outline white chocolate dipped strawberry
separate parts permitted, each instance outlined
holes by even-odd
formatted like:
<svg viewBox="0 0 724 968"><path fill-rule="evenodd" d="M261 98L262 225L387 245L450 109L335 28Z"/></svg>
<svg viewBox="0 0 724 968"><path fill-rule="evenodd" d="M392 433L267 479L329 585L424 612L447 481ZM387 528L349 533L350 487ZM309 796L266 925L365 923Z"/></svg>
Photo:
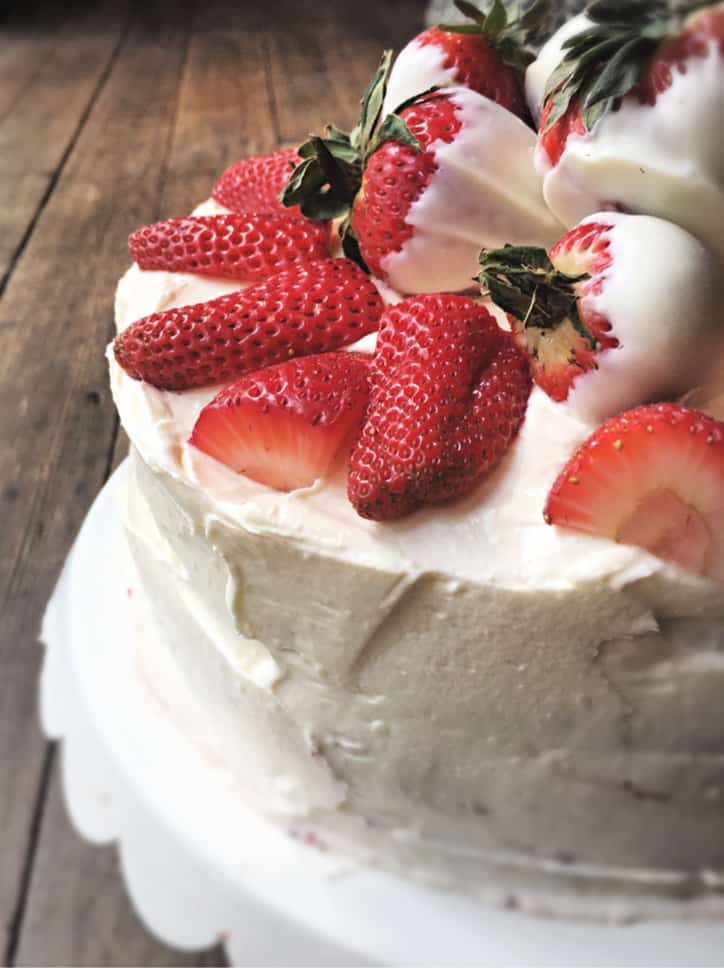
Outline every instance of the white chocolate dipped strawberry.
<svg viewBox="0 0 724 968"><path fill-rule="evenodd" d="M724 282L716 257L688 232L662 219L618 213L597 213L569 232L547 253L540 249L511 247L481 253L481 285L507 314L512 328L530 354L535 382L556 401L564 402L576 416L595 423L638 404L677 397L708 381L710 374L720 369L724 355Z"/></svg>
<svg viewBox="0 0 724 968"><path fill-rule="evenodd" d="M395 114L383 118L381 109L390 60L388 52L364 99L361 123L349 136L329 126L325 138L313 138L298 150L304 161L295 171L282 197L288 205L300 205L303 214L320 219L345 216L343 229L346 254L361 259L374 274L403 294L471 289L477 269L477 256L481 246L495 247L507 242L549 245L560 235L561 227L546 209L532 162L535 135L519 118L493 101L469 89L456 86L418 98Z"/></svg>
<svg viewBox="0 0 724 968"><path fill-rule="evenodd" d="M707 243L724 261L724 146L720 130L724 112L724 4L687 3L673 11L657 0L598 0L586 11L593 24L567 40L566 55L548 80L535 163L544 178L544 195L549 208L568 227L592 212L613 209L661 216L686 228Z"/></svg>
<svg viewBox="0 0 724 968"><path fill-rule="evenodd" d="M468 21L460 24L443 24L429 28L415 37L400 51L391 70L383 110L384 114L392 113L402 104L434 87L465 86L493 100L525 121L529 118L523 93L523 72L533 56L527 44L535 40L546 19L548 0L539 0L520 16L508 9L500 0L494 0L487 13L483 13L473 4L460 0L455 0L455 5Z"/></svg>

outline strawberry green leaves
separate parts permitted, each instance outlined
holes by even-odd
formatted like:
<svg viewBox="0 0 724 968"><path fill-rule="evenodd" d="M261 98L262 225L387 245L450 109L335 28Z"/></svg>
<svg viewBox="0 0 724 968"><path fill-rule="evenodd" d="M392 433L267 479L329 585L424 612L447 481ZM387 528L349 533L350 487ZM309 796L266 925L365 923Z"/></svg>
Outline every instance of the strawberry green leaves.
<svg viewBox="0 0 724 968"><path fill-rule="evenodd" d="M360 121L349 135L330 124L325 129L324 137L313 136L299 148L299 154L303 160L295 169L280 197L285 206L298 205L305 216L317 220L324 220L348 215L361 183L363 171L368 158L386 141L398 141L420 151L420 145L398 113L405 105L383 118L382 111L392 59L392 51L384 51L381 62L362 99ZM361 263L357 248L351 239L348 255ZM351 233L346 221L342 229L343 239Z"/></svg>
<svg viewBox="0 0 724 968"><path fill-rule="evenodd" d="M551 31L554 5L551 0L536 0L523 13L516 4L506 5L500 0L493 0L486 14L468 0L455 0L455 6L470 22L454 24L439 24L440 29L451 33L482 34L490 46L499 53L504 62L522 72L535 57L535 50Z"/></svg>
<svg viewBox="0 0 724 968"><path fill-rule="evenodd" d="M544 248L507 245L498 249L483 249L480 255L480 272L478 278L484 295L488 295L503 310L522 322L524 328L554 329L567 319L594 350L598 341L581 320L578 310L578 300L574 285L589 278L587 273L569 275L556 269Z"/></svg>
<svg viewBox="0 0 724 968"><path fill-rule="evenodd" d="M579 99L584 128L588 131L623 97L635 88L641 78L645 66L655 54L662 42L679 31L688 15L707 4L699 2L678 5L673 9L661 0L595 0L586 11L593 25L568 39L564 45L565 55L558 67L551 75L546 86L545 100L549 107L544 129L544 133L566 114L574 99Z"/></svg>

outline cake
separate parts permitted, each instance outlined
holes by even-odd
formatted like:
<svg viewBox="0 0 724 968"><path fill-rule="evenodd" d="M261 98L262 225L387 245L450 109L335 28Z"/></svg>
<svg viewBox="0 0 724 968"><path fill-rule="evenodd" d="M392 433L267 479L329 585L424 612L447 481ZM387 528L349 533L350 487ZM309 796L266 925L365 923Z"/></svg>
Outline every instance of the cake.
<svg viewBox="0 0 724 968"><path fill-rule="evenodd" d="M443 30L415 42L424 52L419 91L432 57L447 86L405 105L381 139L383 89L414 85L415 59L403 61L404 86L386 60L366 97L378 106L351 138L334 129L327 140L232 166L192 217L132 235L133 265L120 280L115 301L119 339L108 353L112 390L132 451L120 504L138 573L138 590L150 603L157 624L145 647L169 651L189 686L186 696L163 696L170 717L181 724L193 714L196 743L238 781L249 803L311 846L435 885L538 911L599 917L721 911L724 859L724 572L716 522L724 535L724 435L721 374L724 282L708 215L678 224L679 201L640 207L593 195L586 211L553 204L543 140L507 106L468 86L436 46ZM376 473L397 407L406 426L432 436L446 473L427 474L428 448L414 482L403 453L395 454L402 485ZM293 426L306 448L310 400L293 397L299 376L334 384L334 453L295 452ZM285 327L304 304L309 284L339 271L318 332L302 352ZM477 426L460 435L468 410L443 432L432 423L434 406L459 407L464 380L468 409L481 403L481 427L493 412L506 430L482 447ZM528 70L532 114L551 111L544 84L566 51L558 36ZM250 456L254 398L268 392L276 436ZM345 219L345 252L362 256L371 277L334 251L334 238L305 216ZM385 185L402 205L392 229L380 235L374 208ZM328 177L330 156L346 177L367 163L361 195ZM472 49L499 50L482 16L478 33L452 36ZM453 404L436 383L422 404L413 395L437 366L449 379ZM724 91L721 50L713 40L704 55L719 97ZM575 138L584 143L625 112L618 103ZM708 188L719 205L724 195L722 154ZM474 195L459 235L461 186ZM697 160L713 161L703 148L680 184L698 179ZM472 351L493 355L460 376ZM565 36L583 36L594 20L577 21ZM702 25L684 19L671 29L683 36ZM636 99L640 72L618 98ZM493 409L485 389L501 372ZM677 526L652 535L667 514ZM478 271L485 295L468 292ZM228 326L249 328L235 345ZM717 5L706 23L723 23Z"/></svg>

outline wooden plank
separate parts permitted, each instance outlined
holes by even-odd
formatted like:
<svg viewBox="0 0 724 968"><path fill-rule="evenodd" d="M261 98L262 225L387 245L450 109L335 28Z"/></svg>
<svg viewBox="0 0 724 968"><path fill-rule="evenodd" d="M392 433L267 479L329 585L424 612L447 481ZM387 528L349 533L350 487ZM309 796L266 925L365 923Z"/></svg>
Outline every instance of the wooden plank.
<svg viewBox="0 0 724 968"><path fill-rule="evenodd" d="M193 30L180 89L176 88L183 54L182 4L156 0L144 7L144 24L136 23L8 286L0 307L0 326L7 327L12 351L0 364L0 404L16 405L18 425L8 437L0 427L0 463L10 461L14 472L7 498L18 506L6 540L9 550L0 569L0 593L16 612L0 654L5 669L9 643L30 638L55 571L108 464L117 462L125 448L109 403L100 348L111 330L110 305L114 281L125 265L124 236L137 224L184 211L205 196L221 168L241 155L266 150L319 123L324 114L316 97L307 97L303 110L291 102L290 65L282 60L291 55L308 79L314 70L322 74L317 93L335 88L335 105L343 123L352 123L360 91L379 58L380 36L393 24L405 36L415 31L418 4L404 0L394 16L383 2L364 12L370 23L361 31L328 0L315 20L323 41L309 51L279 35L267 11L221 0L205 3ZM64 820L54 771L47 806L39 821L39 839L14 964L201 964L160 948L133 922L118 879L112 852L82 846ZM32 792L27 775L39 782L38 757L30 768L0 744L0 762ZM19 659L16 649L14 678L26 699L34 692L35 660ZM36 344L52 346L58 358L50 371L43 351L32 359ZM22 790L13 797L8 814L12 817L25 797ZM58 271L58 250L67 252L66 271ZM34 339L19 323L34 318ZM32 730L26 709L15 721ZM4 683L0 682L0 718L5 709ZM207 956L209 964L222 963L218 951ZM42 386L37 399L22 388ZM313 54L322 51L322 61L313 65ZM334 54L323 52L334 42Z"/></svg>
<svg viewBox="0 0 724 968"><path fill-rule="evenodd" d="M68 821L57 773L50 789L45 814L45 825L53 834L53 849L39 851L34 873L36 882L54 885L55 890L38 892L29 907L16 964L29 966L50 965L146 966L225 965L225 960L220 947L201 954L178 951L161 945L141 924L122 887L117 852L113 847L100 847L80 842ZM61 876L63 888L58 890Z"/></svg>
<svg viewBox="0 0 724 968"><path fill-rule="evenodd" d="M53 50L61 25L73 15L66 5L54 4L50 10L45 3L14 4L9 10L6 17L0 23L0 31L3 43L0 47L0 122L31 82Z"/></svg>
<svg viewBox="0 0 724 968"><path fill-rule="evenodd" d="M81 186L94 167L93 160L118 142L126 144L128 131L111 131L121 111L129 124L143 122L127 146L118 172L105 172L102 182L94 185L94 204L104 207L103 221L114 223L112 256L105 232L102 240L93 231L85 246L103 245L107 255L97 259L104 281L93 286L107 321L114 283L126 264L125 235L138 224L188 209L207 195L218 172L250 145L261 151L274 146L275 138L266 92L264 66L249 35L250 19L237 13L234 23L213 24L205 10L202 24L189 44L183 80L171 106L171 97L152 99L159 82L144 64L158 48L179 50L182 45L178 30L166 39L149 37L148 28L132 33L68 165L67 183L61 182L49 205L49 211L60 205L68 186ZM166 952L140 929L134 930L122 884L116 877L112 851L99 851L83 846L63 822L60 810L49 809L44 817L16 963L39 964L52 960L73 964L200 964L199 957ZM245 92L256 104L256 123L250 124L250 113L238 111ZM106 420L105 368L101 365L100 408ZM126 446L122 431L117 438L112 465L117 464ZM102 365L103 335L95 334L93 350ZM222 964L224 959L217 949L204 956L207 964ZM68 881L65 874L77 861L84 876ZM137 155L151 136L155 145L150 158ZM87 914L88 902L99 893L104 897L102 905ZM167 23L181 23L183 19L169 10ZM114 431L104 424L106 443ZM84 932L67 927L78 926L82 917ZM125 184L112 184L120 176Z"/></svg>
<svg viewBox="0 0 724 968"><path fill-rule="evenodd" d="M120 39L126 18L125 5L106 0L71 13L65 4L47 4L39 10L19 4L12 20L3 26L0 44L0 289L33 220L101 82Z"/></svg>
<svg viewBox="0 0 724 968"><path fill-rule="evenodd" d="M270 151L277 146L278 140L267 70L266 46L269 17L260 5L211 1L204 4L195 22L179 99L179 108L168 160L162 200L164 212L170 215L184 214L208 196L221 171L240 157Z"/></svg>
<svg viewBox="0 0 724 968"><path fill-rule="evenodd" d="M0 359L0 461L6 482L1 493L4 553L0 562L0 600L3 618L0 634L0 822L3 855L0 865L0 916L6 953L27 938L16 933L22 908L22 878L26 851L32 840L32 805L43 775L44 747L36 725L36 685L40 653L34 641L44 606L68 548L106 472L116 422L108 391L103 347L111 332L111 307L114 282L126 263L125 238L134 225L157 218L163 171L187 40L182 0L146 0L106 83L0 300L0 330L3 334L3 353ZM50 866L56 876L48 881L31 880L28 912L48 894L68 899L63 866ZM54 958L70 964L74 958L57 949ZM41 825L41 848L54 849Z"/></svg>
<svg viewBox="0 0 724 968"><path fill-rule="evenodd" d="M305 8L305 17L295 19L293 0L280 5L287 22L294 22L294 30L276 31L270 42L270 78L273 88L279 123L279 136L282 143L292 143L303 140L311 130L319 131L329 120L348 130L358 119L360 99L379 62L384 48L398 49L417 32L421 25L422 5L416 0L401 0L395 4L326 0Z"/></svg>

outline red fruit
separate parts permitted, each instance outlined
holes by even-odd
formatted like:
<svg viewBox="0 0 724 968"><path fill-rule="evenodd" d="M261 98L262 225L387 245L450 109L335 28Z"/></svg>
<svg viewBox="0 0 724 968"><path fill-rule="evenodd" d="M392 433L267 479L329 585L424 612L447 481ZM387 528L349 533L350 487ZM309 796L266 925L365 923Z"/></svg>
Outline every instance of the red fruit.
<svg viewBox="0 0 724 968"><path fill-rule="evenodd" d="M433 27L419 34L415 41L422 46L435 46L444 53L442 69L454 71L452 83L466 86L495 101L525 121L530 118L520 82L520 72L504 60L484 33L464 33L445 30L438 27Z"/></svg>
<svg viewBox="0 0 724 968"><path fill-rule="evenodd" d="M724 424L692 409L673 404L657 404L633 409L608 420L589 437L564 468L550 491L543 514L546 522L622 543L640 546L670 563L724 581Z"/></svg>
<svg viewBox="0 0 724 968"><path fill-rule="evenodd" d="M279 199L279 195L287 183L294 167L300 160L295 148L285 148L268 154L243 159L230 166L222 175L212 191L213 199L233 212L266 214L283 213L289 215L298 213L284 206Z"/></svg>
<svg viewBox="0 0 724 968"><path fill-rule="evenodd" d="M413 297L385 310L370 375L370 401L363 429L351 456L347 496L361 516L380 521L398 518L425 504L444 501L465 494L498 463L514 438L524 417L531 383L527 360L507 333L500 329L488 311L464 296L439 294Z"/></svg>
<svg viewBox="0 0 724 968"><path fill-rule="evenodd" d="M178 391L228 382L244 374L291 358L337 350L376 330L384 308L380 295L368 276L349 259L329 259L292 267L248 288L209 301L154 314L137 321L117 337L114 346L116 361L130 376L162 389Z"/></svg>
<svg viewBox="0 0 724 968"><path fill-rule="evenodd" d="M507 247L496 250L486 250L481 260L480 280L495 302L508 312L508 318L517 342L530 356L534 380L553 400L566 400L575 380L588 371L597 368L596 357L600 351L618 346L609 320L593 309L587 298L598 295L603 287L606 271L612 263L609 234L612 228L610 224L587 221L565 234L549 252L533 247Z"/></svg>
<svg viewBox="0 0 724 968"><path fill-rule="evenodd" d="M135 261L143 270L164 270L255 281L263 279L296 263L322 259L329 256L331 241L328 223L315 223L287 215L261 215L247 214L196 216L168 220L136 230L129 238L129 249Z"/></svg>
<svg viewBox="0 0 724 968"><path fill-rule="evenodd" d="M328 473L344 445L360 427L368 396L367 380L370 358L362 354L339 352L288 361L245 376L219 393L200 413L190 438L191 444L235 471L270 487L285 491L308 486Z"/></svg>
<svg viewBox="0 0 724 968"><path fill-rule="evenodd" d="M565 149L568 139L572 135L584 136L587 130L582 119L580 99L575 98L564 114L548 128L548 121L552 108L552 104L549 100L544 105L541 117L539 143L546 153L552 165L557 165Z"/></svg>
<svg viewBox="0 0 724 968"><path fill-rule="evenodd" d="M375 275L385 277L381 261L389 254L400 250L413 233L413 226L406 221L410 207L421 196L437 166L434 153L428 150L434 142L452 143L461 126L458 109L446 93L438 93L421 98L401 112L401 116L423 150L419 151L410 145L397 141L385 141L371 156L364 171L361 189L356 198L351 212L351 224L367 264Z"/></svg>

